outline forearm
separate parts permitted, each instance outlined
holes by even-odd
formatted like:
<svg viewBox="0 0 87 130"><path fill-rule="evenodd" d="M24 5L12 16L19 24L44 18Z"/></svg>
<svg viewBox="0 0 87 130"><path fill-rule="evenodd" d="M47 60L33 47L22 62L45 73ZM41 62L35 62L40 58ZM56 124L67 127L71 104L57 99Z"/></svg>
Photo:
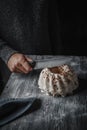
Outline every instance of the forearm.
<svg viewBox="0 0 87 130"><path fill-rule="evenodd" d="M0 41L0 57L7 65L8 60L12 54L16 53L17 51L9 47L6 42L4 42L1 38Z"/></svg>

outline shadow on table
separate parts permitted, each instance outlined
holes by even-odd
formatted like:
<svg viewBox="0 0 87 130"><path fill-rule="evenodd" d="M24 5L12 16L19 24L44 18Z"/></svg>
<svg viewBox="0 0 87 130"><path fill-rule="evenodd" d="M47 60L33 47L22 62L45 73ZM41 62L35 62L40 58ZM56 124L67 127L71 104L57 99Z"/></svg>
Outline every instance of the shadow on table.
<svg viewBox="0 0 87 130"><path fill-rule="evenodd" d="M36 99L34 103L32 104L31 108L24 113L23 116L33 112L38 110L39 108L40 110L41 104L41 100L40 99Z"/></svg>
<svg viewBox="0 0 87 130"><path fill-rule="evenodd" d="M1 104L0 110L0 114L1 112L0 117L0 127L5 125L13 121L14 121L14 120L26 115L31 113L39 109L40 109L41 105L41 100L39 99L30 99L33 100L28 103L28 99L24 99L22 103L22 101L20 98L19 101L14 100L9 103L10 100L9 99L7 105L4 100L3 106L1 102L0 106ZM34 100L36 101L33 101Z"/></svg>
<svg viewBox="0 0 87 130"><path fill-rule="evenodd" d="M79 85L78 89L74 90L74 94L79 94L85 92L83 93L87 93L87 80L83 79L79 79Z"/></svg>

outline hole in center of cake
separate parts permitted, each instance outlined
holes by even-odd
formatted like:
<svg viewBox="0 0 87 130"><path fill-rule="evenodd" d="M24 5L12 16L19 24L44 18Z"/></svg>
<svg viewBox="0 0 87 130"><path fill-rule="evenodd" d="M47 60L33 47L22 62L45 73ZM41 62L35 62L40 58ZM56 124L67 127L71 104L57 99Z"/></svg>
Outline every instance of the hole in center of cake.
<svg viewBox="0 0 87 130"><path fill-rule="evenodd" d="M56 67L49 68L50 72L55 73L60 73L61 74L63 70L59 67L56 66Z"/></svg>

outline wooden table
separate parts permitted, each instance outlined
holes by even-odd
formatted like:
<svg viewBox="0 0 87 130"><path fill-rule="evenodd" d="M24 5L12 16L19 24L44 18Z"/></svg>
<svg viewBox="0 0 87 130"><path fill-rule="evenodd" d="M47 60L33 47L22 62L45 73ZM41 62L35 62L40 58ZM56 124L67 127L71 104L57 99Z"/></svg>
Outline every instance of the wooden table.
<svg viewBox="0 0 87 130"><path fill-rule="evenodd" d="M10 123L0 128L0 130L87 130L87 86L87 73L86 68L87 64L87 58L85 57L71 56L71 59L72 65L76 71L80 79L80 85L73 95L65 97L66 98L60 97L56 97L48 96L40 92L40 91L37 84L39 75L41 70L34 70L28 74L27 75L23 74L18 74L12 73L10 77L0 98L18 98L36 97L37 99L36 103L33 106L33 110L31 110L31 112L26 114ZM37 59L52 58L49 56L30 56L33 57L35 59L39 58ZM66 58L66 62L68 57L64 57L64 61ZM83 58L84 60L86 62L83 62Z"/></svg>

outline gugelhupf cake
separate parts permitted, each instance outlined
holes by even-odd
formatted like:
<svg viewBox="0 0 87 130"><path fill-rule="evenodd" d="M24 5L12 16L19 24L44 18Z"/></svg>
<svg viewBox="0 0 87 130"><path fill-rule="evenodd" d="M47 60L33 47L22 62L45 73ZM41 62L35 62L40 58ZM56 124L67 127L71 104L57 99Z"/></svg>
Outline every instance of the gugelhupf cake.
<svg viewBox="0 0 87 130"><path fill-rule="evenodd" d="M72 94L73 90L77 89L77 88L79 85L78 78L75 72L72 68L72 67L66 64L63 64L63 65L50 68L45 68L41 71L38 82L39 87L41 90L41 92L45 92L47 95L58 96L66 96L68 94Z"/></svg>

